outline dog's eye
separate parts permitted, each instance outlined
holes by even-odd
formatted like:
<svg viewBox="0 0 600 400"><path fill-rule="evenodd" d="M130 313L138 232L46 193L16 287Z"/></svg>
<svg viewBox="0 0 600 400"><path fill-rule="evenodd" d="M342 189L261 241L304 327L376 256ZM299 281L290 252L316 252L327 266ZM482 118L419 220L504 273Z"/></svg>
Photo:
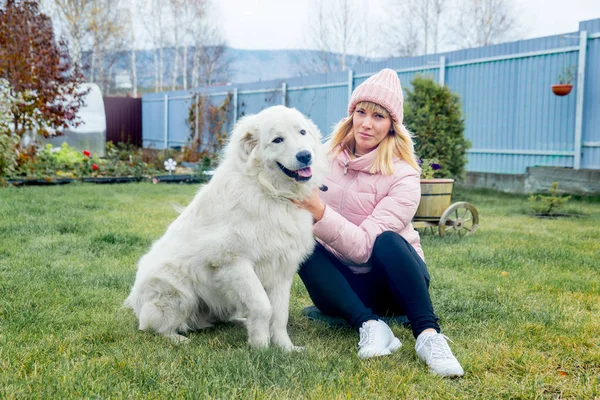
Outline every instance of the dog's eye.
<svg viewBox="0 0 600 400"><path fill-rule="evenodd" d="M300 129L300 134L305 135L306 133L306 132L303 128L301 131Z"/></svg>
<svg viewBox="0 0 600 400"><path fill-rule="evenodd" d="M277 137L271 142L274 143L280 143L284 141L285 140L281 137Z"/></svg>

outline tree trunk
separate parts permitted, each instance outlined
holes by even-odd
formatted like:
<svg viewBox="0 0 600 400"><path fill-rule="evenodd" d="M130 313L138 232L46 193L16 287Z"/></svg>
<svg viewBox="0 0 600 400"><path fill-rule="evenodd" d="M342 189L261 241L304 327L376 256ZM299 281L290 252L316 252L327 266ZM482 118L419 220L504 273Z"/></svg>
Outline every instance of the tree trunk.
<svg viewBox="0 0 600 400"><path fill-rule="evenodd" d="M90 72L90 82L93 83L95 82L95 70L96 56L96 52L95 45L92 50L92 56Z"/></svg>
<svg viewBox="0 0 600 400"><path fill-rule="evenodd" d="M163 63L164 59L164 50L161 42L161 45L159 51L159 90L162 91L163 89L163 75L164 67Z"/></svg>
<svg viewBox="0 0 600 400"><path fill-rule="evenodd" d="M184 45L183 48L182 70L183 80L183 89L187 91L187 66L188 62L187 57L187 45Z"/></svg>
<svg viewBox="0 0 600 400"><path fill-rule="evenodd" d="M192 74L192 87L196 89L199 85L199 81L198 77L199 71L198 72L199 66L199 59L200 57L198 48L199 48L198 44L197 43L194 49L193 62L192 69L193 67Z"/></svg>
<svg viewBox="0 0 600 400"><path fill-rule="evenodd" d="M137 73L136 60L136 56L135 49L132 48L131 55L131 63L132 83L132 95L135 99L137 96Z"/></svg>
<svg viewBox="0 0 600 400"><path fill-rule="evenodd" d="M176 90L178 73L178 61L179 59L177 46L175 44L174 48L173 65L172 86L172 90Z"/></svg>
<svg viewBox="0 0 600 400"><path fill-rule="evenodd" d="M158 72L159 68L158 63L158 49L155 48L154 51L154 74L155 78L154 80L155 88L155 92L159 92L159 76Z"/></svg>

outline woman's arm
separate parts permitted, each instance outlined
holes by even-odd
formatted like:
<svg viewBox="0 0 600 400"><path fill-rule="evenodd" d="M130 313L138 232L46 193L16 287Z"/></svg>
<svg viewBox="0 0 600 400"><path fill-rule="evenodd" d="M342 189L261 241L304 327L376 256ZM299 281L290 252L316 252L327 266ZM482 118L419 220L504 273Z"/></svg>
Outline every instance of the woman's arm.
<svg viewBox="0 0 600 400"><path fill-rule="evenodd" d="M420 181L417 173L400 178L392 184L388 193L377 205L371 214L358 226L352 223L329 207L320 208L313 195L309 201L314 212L307 208L312 213L315 220L313 231L316 236L346 258L356 264L362 264L367 262L371 255L374 242L378 235L385 231L392 231L399 232L410 223L416 212L420 199ZM318 210L322 210L320 216Z"/></svg>

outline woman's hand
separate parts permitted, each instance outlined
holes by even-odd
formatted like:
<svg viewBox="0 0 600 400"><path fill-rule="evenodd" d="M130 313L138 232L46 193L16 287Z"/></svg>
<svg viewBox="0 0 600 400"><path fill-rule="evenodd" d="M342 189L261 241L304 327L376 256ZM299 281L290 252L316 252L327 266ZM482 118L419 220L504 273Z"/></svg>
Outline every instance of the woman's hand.
<svg viewBox="0 0 600 400"><path fill-rule="evenodd" d="M325 204L321 200L319 194L319 189L315 189L312 193L310 197L302 201L294 200L291 201L300 208L308 210L313 216L315 222L321 221L325 210Z"/></svg>

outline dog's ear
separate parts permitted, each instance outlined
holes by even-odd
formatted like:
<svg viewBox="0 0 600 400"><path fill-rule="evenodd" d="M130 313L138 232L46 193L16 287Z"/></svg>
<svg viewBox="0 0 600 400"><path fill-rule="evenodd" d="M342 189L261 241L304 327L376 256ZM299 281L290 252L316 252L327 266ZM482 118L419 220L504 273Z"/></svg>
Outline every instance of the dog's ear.
<svg viewBox="0 0 600 400"><path fill-rule="evenodd" d="M316 124L309 118L305 117L308 124L315 138L320 142L322 138L322 134L320 130Z"/></svg>
<svg viewBox="0 0 600 400"><path fill-rule="evenodd" d="M248 156L250 155L252 151L258 144L258 136L256 131L248 131L243 134L241 139L240 140L241 150Z"/></svg>
<svg viewBox="0 0 600 400"><path fill-rule="evenodd" d="M253 150L258 144L259 131L255 116L251 115L252 116L247 116L239 120L235 126L232 136L232 140L238 141L237 146L241 156L249 157Z"/></svg>

